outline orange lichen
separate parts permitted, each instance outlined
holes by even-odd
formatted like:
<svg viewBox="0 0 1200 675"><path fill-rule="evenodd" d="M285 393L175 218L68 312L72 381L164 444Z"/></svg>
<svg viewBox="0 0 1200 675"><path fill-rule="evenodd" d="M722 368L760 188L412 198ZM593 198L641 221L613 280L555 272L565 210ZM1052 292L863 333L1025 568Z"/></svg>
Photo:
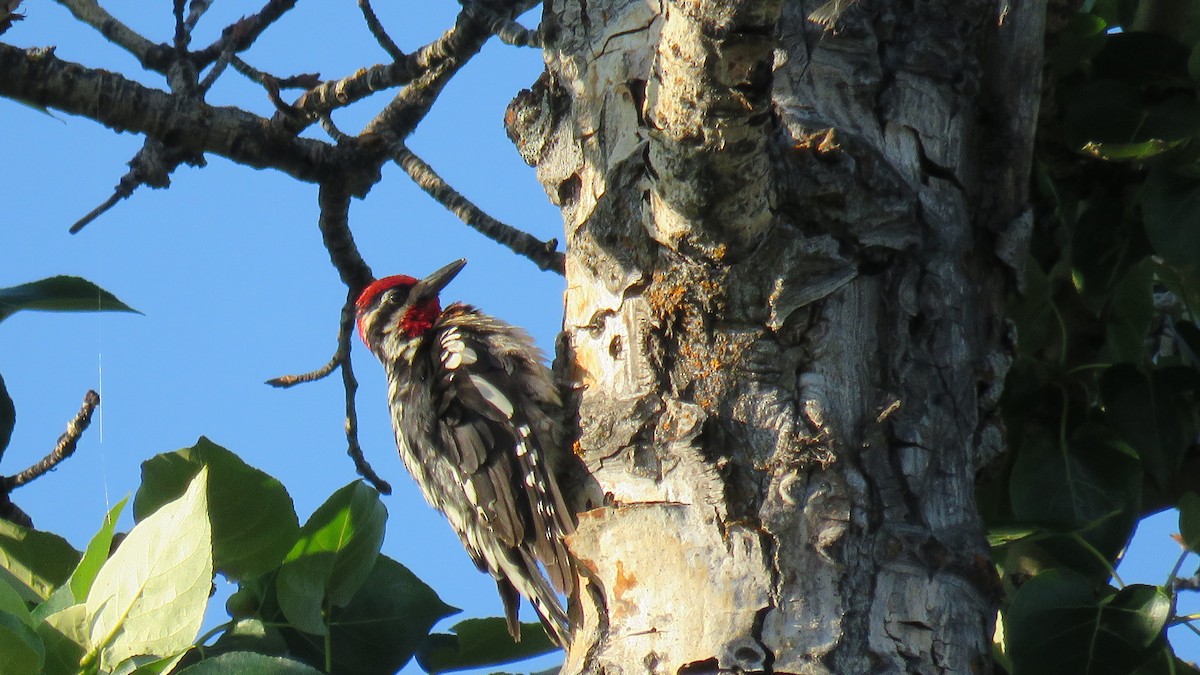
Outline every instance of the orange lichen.
<svg viewBox="0 0 1200 675"><path fill-rule="evenodd" d="M630 615L635 615L637 611L636 603L627 595L639 585L636 576L631 573L627 573L622 560L616 560L616 576L612 588L614 604L613 611L613 616Z"/></svg>

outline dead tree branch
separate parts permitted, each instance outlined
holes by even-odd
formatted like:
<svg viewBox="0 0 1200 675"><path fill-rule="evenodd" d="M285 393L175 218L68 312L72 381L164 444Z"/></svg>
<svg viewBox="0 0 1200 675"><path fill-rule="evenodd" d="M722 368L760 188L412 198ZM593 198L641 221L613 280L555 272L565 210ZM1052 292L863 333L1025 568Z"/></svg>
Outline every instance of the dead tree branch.
<svg viewBox="0 0 1200 675"><path fill-rule="evenodd" d="M374 12L369 0L359 0L358 4L369 30L383 49L397 62L406 58L405 54L390 37Z"/></svg>
<svg viewBox="0 0 1200 675"><path fill-rule="evenodd" d="M132 195L135 190L144 184L154 188L165 188L170 186L170 175L181 164L185 162L192 166L202 166L206 163L202 155L195 155L176 148L167 147L154 138L146 137L143 146L129 163L130 170L123 176L115 187L113 195L70 227L68 232L75 234L118 203Z"/></svg>
<svg viewBox="0 0 1200 675"><path fill-rule="evenodd" d="M138 132L160 140L169 137L179 139L181 150L197 153L211 152L253 168L274 168L306 182L320 182L336 163L334 147L319 141L263 132L270 127L270 121L236 108L215 106L143 86L118 74L58 59L48 49L22 49L0 43L0 95L90 118L117 130Z"/></svg>
<svg viewBox="0 0 1200 675"><path fill-rule="evenodd" d="M81 408L67 426L66 431L59 439L54 449L40 461L15 475L4 478L4 492L23 486L48 472L73 454L80 438L89 425L94 411L100 402L100 396L94 391L89 390L86 394Z"/></svg>
<svg viewBox="0 0 1200 675"><path fill-rule="evenodd" d="M401 145L395 154L394 160L410 177L423 190L464 222L490 239L531 260L541 269L555 272L561 275L565 273L564 255L556 250L557 240L544 242L521 230L493 218L452 187L425 162L405 146Z"/></svg>
<svg viewBox="0 0 1200 675"><path fill-rule="evenodd" d="M199 70L216 60L227 47L227 41L231 42L231 48L234 53L239 53L249 48L265 30L295 5L296 0L269 0L258 13L241 19L225 28L220 38L204 49L193 53L192 57Z"/></svg>
<svg viewBox="0 0 1200 675"><path fill-rule="evenodd" d="M131 29L110 14L94 0L56 0L68 9L77 19L101 33L107 40L131 53L145 67L156 72L165 74L171 62L173 54L172 48L164 44L155 44Z"/></svg>

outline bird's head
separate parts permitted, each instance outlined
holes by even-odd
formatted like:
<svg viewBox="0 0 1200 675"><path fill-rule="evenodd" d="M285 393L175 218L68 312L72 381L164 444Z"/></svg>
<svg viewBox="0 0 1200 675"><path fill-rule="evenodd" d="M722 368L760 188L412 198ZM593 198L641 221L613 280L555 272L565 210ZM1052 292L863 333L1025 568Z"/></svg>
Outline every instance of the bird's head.
<svg viewBox="0 0 1200 675"><path fill-rule="evenodd" d="M408 340L419 337L429 330L441 312L438 294L457 274L466 264L466 259L459 259L439 269L421 280L405 275L388 276L374 281L363 290L356 302L358 330L363 340L369 347L378 344L383 335L394 331L400 339Z"/></svg>

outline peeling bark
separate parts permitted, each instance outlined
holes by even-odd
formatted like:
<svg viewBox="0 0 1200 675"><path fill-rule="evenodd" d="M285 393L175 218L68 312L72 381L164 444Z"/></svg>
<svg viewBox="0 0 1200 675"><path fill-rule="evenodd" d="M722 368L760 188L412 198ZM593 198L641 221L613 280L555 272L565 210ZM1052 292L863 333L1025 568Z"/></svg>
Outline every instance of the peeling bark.
<svg viewBox="0 0 1200 675"><path fill-rule="evenodd" d="M508 111L509 133L563 214L568 251L563 376L575 386L580 433L576 448L596 485L580 499L581 523L570 544L586 568L577 632L563 672L706 672L732 670L810 673L988 672L997 583L974 502L974 475L1003 449L996 402L1010 356L1001 302L1027 237L1026 197L1041 59L1042 2L845 3L825 27L807 20L803 3L612 0L559 0L545 7L546 73Z"/></svg>

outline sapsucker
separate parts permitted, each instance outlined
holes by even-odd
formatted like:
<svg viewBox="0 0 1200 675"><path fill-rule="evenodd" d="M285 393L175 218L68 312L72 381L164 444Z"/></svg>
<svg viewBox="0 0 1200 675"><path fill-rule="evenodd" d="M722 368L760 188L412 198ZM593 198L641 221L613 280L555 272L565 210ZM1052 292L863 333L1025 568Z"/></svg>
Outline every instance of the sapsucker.
<svg viewBox="0 0 1200 675"><path fill-rule="evenodd" d="M428 502L446 516L478 568L494 577L504 606L509 632L518 640L521 632L517 616L521 593L532 603L552 639L566 647L570 623L555 591L564 592L573 581L572 563L562 538L573 530L572 515L565 504L556 478L563 454L559 396L542 355L526 332L457 301L442 309L437 295L467 262L460 259L419 280L405 275L389 276L370 283L356 301L359 334L386 369L391 417L399 454Z"/></svg>

